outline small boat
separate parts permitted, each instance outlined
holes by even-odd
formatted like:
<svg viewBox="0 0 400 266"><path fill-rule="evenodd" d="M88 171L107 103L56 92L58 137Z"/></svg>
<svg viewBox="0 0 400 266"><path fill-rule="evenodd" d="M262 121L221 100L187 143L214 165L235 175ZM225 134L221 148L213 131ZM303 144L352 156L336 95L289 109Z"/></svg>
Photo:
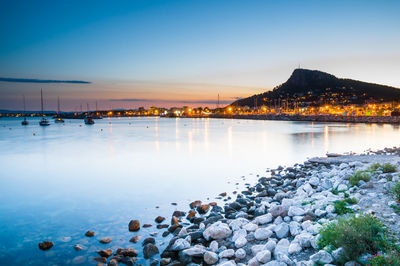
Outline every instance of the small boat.
<svg viewBox="0 0 400 266"><path fill-rule="evenodd" d="M95 123L92 117L90 116L86 116L84 120L85 124L87 125L91 125Z"/></svg>
<svg viewBox="0 0 400 266"><path fill-rule="evenodd" d="M57 114L55 118L56 118L55 121L55 123L64 123L65 121L61 118L60 113L60 99L58 96L58 109Z"/></svg>
<svg viewBox="0 0 400 266"><path fill-rule="evenodd" d="M43 106L43 97L42 88L41 91L41 106L42 116L43 116L40 122L39 123L40 126L49 126L50 124L50 123L46 118L44 115Z"/></svg>
<svg viewBox="0 0 400 266"><path fill-rule="evenodd" d="M24 117L24 120L20 123L25 126L29 124L29 123L26 119L26 117Z"/></svg>
<svg viewBox="0 0 400 266"><path fill-rule="evenodd" d="M65 122L61 117L57 117L55 120L55 123L64 123Z"/></svg>
<svg viewBox="0 0 400 266"><path fill-rule="evenodd" d="M42 126L49 126L50 124L50 123L44 116L39 123L41 127Z"/></svg>
<svg viewBox="0 0 400 266"><path fill-rule="evenodd" d="M91 113L89 111L89 105L87 102L87 114L84 120L85 124L87 125L91 125L95 123L93 119L93 117Z"/></svg>
<svg viewBox="0 0 400 266"><path fill-rule="evenodd" d="M25 116L24 119L21 123L24 127L25 126L29 124L29 123L26 118ZM25 96L23 96L24 111L24 116L26 115L25 112L26 114L25 100Z"/></svg>

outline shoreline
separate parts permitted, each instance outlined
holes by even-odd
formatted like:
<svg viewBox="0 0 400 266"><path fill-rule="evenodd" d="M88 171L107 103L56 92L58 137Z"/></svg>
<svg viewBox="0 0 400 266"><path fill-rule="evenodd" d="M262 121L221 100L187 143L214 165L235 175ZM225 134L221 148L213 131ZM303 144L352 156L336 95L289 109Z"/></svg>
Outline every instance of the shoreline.
<svg viewBox="0 0 400 266"><path fill-rule="evenodd" d="M225 192L216 197L227 202L221 207L214 202L193 201L185 210L175 210L170 217L155 217L154 224L163 237L172 237L165 249L161 250L159 240L150 235L140 235L140 228L149 226L137 220L130 220L128 228L133 234L129 242L141 244L142 253L130 247L115 249L106 248L111 239L102 239L105 248L96 252L100 255L94 259L100 265L165 265L222 265L226 266L243 265L257 266L262 265L276 266L293 265L311 266L315 264L356 266L366 258L377 254L364 254L356 260L341 261L345 250L343 247L321 248L319 244L323 228L331 222L354 215L372 214L384 223L393 232L400 232L400 213L396 213L394 205L400 208L399 204L390 192L394 185L400 182L400 148L389 148L378 151L355 155L335 155L335 157L318 157L310 159L301 164L273 169L265 176L260 177L255 185L247 184L246 189L240 192L233 193L236 197L229 198ZM368 172L370 180L361 180L354 185L352 179L358 171ZM378 167L372 171L371 167L378 162L381 166L388 164L394 167L389 173ZM346 213L338 213L337 201L343 203ZM88 237L96 233L87 231ZM80 249L78 243L74 249ZM400 239L396 238L398 246Z"/></svg>
<svg viewBox="0 0 400 266"><path fill-rule="evenodd" d="M336 115L338 116L330 115L287 115L283 114L277 115L266 114L264 115L213 115L209 117L212 118L238 119L259 120L285 121L294 121L317 122L330 122L353 123L367 123L390 124L400 124L400 116L346 116Z"/></svg>

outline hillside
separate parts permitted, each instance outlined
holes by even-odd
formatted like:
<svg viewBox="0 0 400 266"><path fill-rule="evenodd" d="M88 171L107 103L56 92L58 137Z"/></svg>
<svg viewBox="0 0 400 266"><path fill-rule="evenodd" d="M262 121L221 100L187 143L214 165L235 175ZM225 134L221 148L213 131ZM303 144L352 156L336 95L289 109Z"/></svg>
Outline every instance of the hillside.
<svg viewBox="0 0 400 266"><path fill-rule="evenodd" d="M333 75L323 72L315 70L301 69L296 69L287 81L270 91L235 101L232 105L237 106L247 106L251 107L264 105L271 106L285 102L291 105L295 104L299 106L318 106L326 104L360 104L376 102L388 102L400 100L400 89L388 86L370 83L349 79L338 78Z"/></svg>

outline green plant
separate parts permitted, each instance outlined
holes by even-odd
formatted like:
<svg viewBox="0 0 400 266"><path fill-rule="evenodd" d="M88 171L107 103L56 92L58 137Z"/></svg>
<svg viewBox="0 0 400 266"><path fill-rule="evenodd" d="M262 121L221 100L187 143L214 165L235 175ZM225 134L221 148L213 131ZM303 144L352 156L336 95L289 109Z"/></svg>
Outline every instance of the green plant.
<svg viewBox="0 0 400 266"><path fill-rule="evenodd" d="M382 169L383 173L392 173L397 171L397 167L395 165L388 163L386 163L382 165Z"/></svg>
<svg viewBox="0 0 400 266"><path fill-rule="evenodd" d="M368 169L368 171L374 172L378 170L378 169L382 167L383 166L379 163L374 163L370 165Z"/></svg>
<svg viewBox="0 0 400 266"><path fill-rule="evenodd" d="M340 195L338 194L346 191L344 190L339 190L336 188L332 188L332 192L331 190L332 194L336 195Z"/></svg>
<svg viewBox="0 0 400 266"><path fill-rule="evenodd" d="M359 201L355 198L346 198L344 201L349 204L354 205L352 204L357 204L358 202Z"/></svg>
<svg viewBox="0 0 400 266"><path fill-rule="evenodd" d="M352 213L355 211L352 209L347 207L349 203L350 204L354 204L358 202L355 198L347 198L347 199L335 201L334 204L334 213L336 213L340 215L348 213Z"/></svg>
<svg viewBox="0 0 400 266"><path fill-rule="evenodd" d="M392 260L387 256L379 252L377 254L372 256L367 259L367 266L387 266L392 265Z"/></svg>
<svg viewBox="0 0 400 266"><path fill-rule="evenodd" d="M380 250L385 250L390 247L391 243L392 243L389 238L389 232L385 225L375 217L370 214L366 214L357 216L353 215L349 217L342 217L337 220L337 222L332 222L324 226L320 231L320 237L318 243L319 247L323 248L329 245L333 246L336 248L343 247L345 258L349 260L356 260L362 254L366 253L371 254L375 254Z"/></svg>
<svg viewBox="0 0 400 266"><path fill-rule="evenodd" d="M394 195L397 201L400 201L400 182L396 182L393 188L392 187L392 192Z"/></svg>
<svg viewBox="0 0 400 266"><path fill-rule="evenodd" d="M396 213L400 213L400 207L396 205L393 204L389 206L393 209L393 211Z"/></svg>
<svg viewBox="0 0 400 266"><path fill-rule="evenodd" d="M350 184L353 186L357 186L360 180L362 180L366 182L370 181L371 177L369 173L366 171L357 171L351 176L350 177Z"/></svg>

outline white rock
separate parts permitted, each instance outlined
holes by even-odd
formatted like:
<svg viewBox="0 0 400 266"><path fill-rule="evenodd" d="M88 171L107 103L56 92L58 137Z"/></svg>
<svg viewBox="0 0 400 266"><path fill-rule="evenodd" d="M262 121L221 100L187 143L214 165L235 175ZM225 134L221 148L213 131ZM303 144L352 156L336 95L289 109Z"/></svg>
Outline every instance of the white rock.
<svg viewBox="0 0 400 266"><path fill-rule="evenodd" d="M255 224L253 223L250 223L246 224L244 227L243 225L243 229L244 229L249 232L253 232L259 227Z"/></svg>
<svg viewBox="0 0 400 266"><path fill-rule="evenodd" d="M274 255L279 253L288 254L288 250L290 243L287 239L281 239L277 244L274 250Z"/></svg>
<svg viewBox="0 0 400 266"><path fill-rule="evenodd" d="M210 251L206 251L204 254L204 262L210 265L217 263L219 259L218 260L218 255L215 253Z"/></svg>
<svg viewBox="0 0 400 266"><path fill-rule="evenodd" d="M236 248L240 248L244 247L247 243L247 239L245 237L241 236L242 237L237 238L235 242L235 246Z"/></svg>
<svg viewBox="0 0 400 266"><path fill-rule="evenodd" d="M235 257L238 259L244 259L246 257L246 253L244 249L242 248L240 248L236 250L235 253Z"/></svg>
<svg viewBox="0 0 400 266"><path fill-rule="evenodd" d="M307 220L308 221L304 221L301 225L303 229L303 230L307 230L308 228L309 227L313 225L313 223L311 221Z"/></svg>
<svg viewBox="0 0 400 266"><path fill-rule="evenodd" d="M192 256L198 256L203 255L206 251L204 247L202 246L196 246L194 247L193 247L186 249L182 251L185 255Z"/></svg>
<svg viewBox="0 0 400 266"><path fill-rule="evenodd" d="M319 233L319 231L322 227L323 226L317 223L316 223L313 225L308 227L307 230L308 231L312 234L315 235Z"/></svg>
<svg viewBox="0 0 400 266"><path fill-rule="evenodd" d="M319 209L316 209L315 212L314 212L317 217L319 217L323 216L327 214L327 211Z"/></svg>
<svg viewBox="0 0 400 266"><path fill-rule="evenodd" d="M311 246L311 245L310 241L314 238L313 237L310 233L306 233L302 232L301 234L297 235L294 239L294 241L297 241L300 245L303 248L307 248Z"/></svg>
<svg viewBox="0 0 400 266"><path fill-rule="evenodd" d="M217 265L221 266L236 266L236 263L232 260L230 260L228 261L223 262Z"/></svg>
<svg viewBox="0 0 400 266"><path fill-rule="evenodd" d="M216 252L217 252L217 251L219 247L219 245L217 241L214 240L210 243L209 248L212 250L210 251Z"/></svg>
<svg viewBox="0 0 400 266"><path fill-rule="evenodd" d="M291 259L289 258L287 254L279 253L278 253L274 255L275 259L286 264L287 265L293 266L295 265Z"/></svg>
<svg viewBox="0 0 400 266"><path fill-rule="evenodd" d="M275 231L276 236L279 238L284 238L288 236L289 232L289 228L288 224L284 223L282 223L276 226L274 231Z"/></svg>
<svg viewBox="0 0 400 266"><path fill-rule="evenodd" d="M269 262L271 259L271 252L268 250L263 250L259 252L258 252L256 256L257 261L264 264L265 263Z"/></svg>
<svg viewBox="0 0 400 266"><path fill-rule="evenodd" d="M229 258L234 256L235 252L233 249L227 249L219 253L219 257L222 258Z"/></svg>
<svg viewBox="0 0 400 266"><path fill-rule="evenodd" d="M288 216L301 216L305 214L305 212L302 208L294 206L290 206L288 212Z"/></svg>
<svg viewBox="0 0 400 266"><path fill-rule="evenodd" d="M333 262L334 259L333 259L332 255L327 252L323 250L320 250L319 252L311 256L310 259L316 263L324 264L328 264L332 262Z"/></svg>
<svg viewBox="0 0 400 266"><path fill-rule="evenodd" d="M233 234L232 241L236 241L239 237L246 237L247 235L247 231L244 229L240 229L236 231Z"/></svg>
<svg viewBox="0 0 400 266"><path fill-rule="evenodd" d="M272 253L274 250L276 246L276 242L274 240L270 239L264 246L264 248L268 250Z"/></svg>
<svg viewBox="0 0 400 266"><path fill-rule="evenodd" d="M270 213L256 217L256 219L255 219L257 223L261 225L266 224L272 222L273 218L271 214Z"/></svg>
<svg viewBox="0 0 400 266"><path fill-rule="evenodd" d="M339 184L337 188L337 190L342 191L347 191L348 190L348 186L344 184Z"/></svg>
<svg viewBox="0 0 400 266"><path fill-rule="evenodd" d="M259 251L260 253L260 251L265 249L265 246L260 244L258 245L253 245L251 248L252 253L255 257Z"/></svg>
<svg viewBox="0 0 400 266"><path fill-rule="evenodd" d="M258 266L260 265L256 257L254 257L247 262L248 266Z"/></svg>
<svg viewBox="0 0 400 266"><path fill-rule="evenodd" d="M289 223L290 234L293 236L295 236L301 233L301 227L299 223L295 221L293 221Z"/></svg>
<svg viewBox="0 0 400 266"><path fill-rule="evenodd" d="M178 239L177 239L171 247L170 249L174 251L178 251L186 249L190 247L190 243L184 239L180 238Z"/></svg>
<svg viewBox="0 0 400 266"><path fill-rule="evenodd" d="M208 228L207 227L203 233L204 238L209 241L209 240L213 239L220 240L224 239L228 237L232 234L232 231L227 224L221 222L217 222L211 225Z"/></svg>
<svg viewBox="0 0 400 266"><path fill-rule="evenodd" d="M269 229L263 228L258 228L254 233L255 238L258 240L265 240L269 238L273 233Z"/></svg>
<svg viewBox="0 0 400 266"><path fill-rule="evenodd" d="M298 242L293 241L289 246L288 251L289 254L293 254L298 253L302 250L302 248Z"/></svg>
<svg viewBox="0 0 400 266"><path fill-rule="evenodd" d="M286 263L275 260L271 261L263 265L264 266L287 266L287 265Z"/></svg>
<svg viewBox="0 0 400 266"><path fill-rule="evenodd" d="M319 185L319 179L316 177L314 176L310 178L309 183L313 186L315 187Z"/></svg>
<svg viewBox="0 0 400 266"><path fill-rule="evenodd" d="M324 209L329 213L333 213L335 209L333 205L329 205Z"/></svg>

